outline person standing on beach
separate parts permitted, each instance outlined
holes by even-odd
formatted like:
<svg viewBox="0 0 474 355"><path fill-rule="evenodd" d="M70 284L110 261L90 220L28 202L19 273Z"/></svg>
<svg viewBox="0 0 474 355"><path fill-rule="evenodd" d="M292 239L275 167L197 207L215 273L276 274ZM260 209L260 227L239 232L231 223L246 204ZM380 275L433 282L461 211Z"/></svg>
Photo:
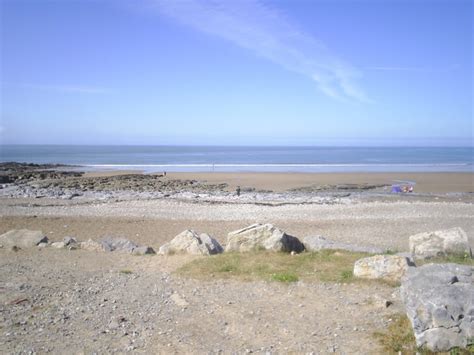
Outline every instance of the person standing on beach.
<svg viewBox="0 0 474 355"><path fill-rule="evenodd" d="M240 192L241 192L240 186L237 186L236 191L237 196L240 196Z"/></svg>

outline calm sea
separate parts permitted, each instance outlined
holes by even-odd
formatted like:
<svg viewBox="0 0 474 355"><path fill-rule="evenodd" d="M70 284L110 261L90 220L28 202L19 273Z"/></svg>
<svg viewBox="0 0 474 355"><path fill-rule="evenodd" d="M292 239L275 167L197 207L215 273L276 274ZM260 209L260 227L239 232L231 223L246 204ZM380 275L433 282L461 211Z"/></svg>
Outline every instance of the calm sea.
<svg viewBox="0 0 474 355"><path fill-rule="evenodd" d="M309 172L379 172L402 171L411 172L434 171L454 171L473 172L474 152L473 147L453 148L367 147L230 147L208 146L83 146L61 145L0 145L0 161L5 162L10 161L34 163L59 163L85 166L88 170L121 169L135 169L147 171L225 171L229 172L248 171Z"/></svg>

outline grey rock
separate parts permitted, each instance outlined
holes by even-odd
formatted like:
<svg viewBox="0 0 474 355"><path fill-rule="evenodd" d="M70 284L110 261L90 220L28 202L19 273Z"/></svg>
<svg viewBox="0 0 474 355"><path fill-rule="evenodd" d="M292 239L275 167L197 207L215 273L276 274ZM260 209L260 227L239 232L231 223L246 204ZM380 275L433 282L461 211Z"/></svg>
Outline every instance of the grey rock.
<svg viewBox="0 0 474 355"><path fill-rule="evenodd" d="M468 238L465 232L460 228L451 228L453 229L442 230L431 232L417 234L409 237L409 248L411 253L418 259L425 259L434 257L451 255L466 256L472 256Z"/></svg>
<svg viewBox="0 0 474 355"><path fill-rule="evenodd" d="M361 252L375 254L381 254L385 251L380 248L367 246L363 246L352 244L342 243L334 241L329 240L322 236L308 236L302 239L306 250L311 251L317 251L329 249L334 250L344 250L352 252Z"/></svg>
<svg viewBox="0 0 474 355"><path fill-rule="evenodd" d="M226 252L233 251L243 252L262 249L279 252L290 252L294 251L298 253L303 251L305 247L297 238L287 234L271 224L254 224L246 228L229 233L227 239Z"/></svg>
<svg viewBox="0 0 474 355"><path fill-rule="evenodd" d="M64 241L65 246L70 246L72 244L77 244L78 242L76 238L74 237L67 236L63 238L63 243Z"/></svg>
<svg viewBox="0 0 474 355"><path fill-rule="evenodd" d="M131 253L134 249L138 247L138 245L131 241L125 238L106 237L100 241L101 244L104 251L111 252L115 251L126 252Z"/></svg>
<svg viewBox="0 0 474 355"><path fill-rule="evenodd" d="M211 255L224 252L222 246L212 237L206 234L199 234L192 230L185 230L174 238L169 242L160 247L158 254L167 255L178 253L184 253L196 255Z"/></svg>
<svg viewBox="0 0 474 355"><path fill-rule="evenodd" d="M474 333L474 286L473 267L454 264L428 264L417 268L409 268L402 280L400 291L401 298L406 307L407 314L413 326L417 345L426 347L432 351L447 351L454 347L464 348L473 341Z"/></svg>
<svg viewBox="0 0 474 355"><path fill-rule="evenodd" d="M19 230L11 230L4 234L0 235L0 243L5 247L11 248L15 247L22 248L29 248L34 247L41 243L48 243L48 238L40 231L36 231L25 229Z"/></svg>
<svg viewBox="0 0 474 355"><path fill-rule="evenodd" d="M133 255L148 255L155 254L155 253L154 249L148 246L140 246L135 248L134 248L132 252Z"/></svg>
<svg viewBox="0 0 474 355"><path fill-rule="evenodd" d="M396 255L377 255L375 256L369 257L357 260L354 265L354 276L361 278L372 279L380 279L388 281L399 282L408 269L409 267L408 260L404 257Z"/></svg>

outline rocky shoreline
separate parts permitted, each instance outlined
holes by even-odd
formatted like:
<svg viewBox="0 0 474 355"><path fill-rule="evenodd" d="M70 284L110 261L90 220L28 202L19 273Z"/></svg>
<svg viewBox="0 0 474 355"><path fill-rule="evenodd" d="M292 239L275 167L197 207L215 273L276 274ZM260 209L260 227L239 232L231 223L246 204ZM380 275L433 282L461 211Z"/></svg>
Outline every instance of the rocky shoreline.
<svg viewBox="0 0 474 355"><path fill-rule="evenodd" d="M391 194L388 184L371 184L367 183L351 184L329 184L306 186L289 189L283 192L277 192L244 186L240 188L239 194L229 189L229 185L225 183L210 183L204 180L186 179L173 179L161 174L145 174L131 173L107 176L88 176L76 166L49 164L44 165L16 163L0 163L0 198L19 198L73 200L77 203L92 201L106 201L168 199L194 201L194 200L223 203L237 203L302 204L306 203L323 204L346 204L361 200L385 200L390 201L419 199L423 200L442 199L446 200L463 198L468 200L472 199L471 194L446 194L442 195L432 194Z"/></svg>

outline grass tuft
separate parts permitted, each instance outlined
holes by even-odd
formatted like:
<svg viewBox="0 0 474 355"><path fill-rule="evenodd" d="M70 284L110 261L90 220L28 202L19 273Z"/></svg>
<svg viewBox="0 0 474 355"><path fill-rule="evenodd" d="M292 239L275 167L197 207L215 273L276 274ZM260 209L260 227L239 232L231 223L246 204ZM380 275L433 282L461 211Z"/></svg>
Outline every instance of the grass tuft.
<svg viewBox="0 0 474 355"><path fill-rule="evenodd" d="M364 253L353 253L344 251L325 250L312 253L307 252L295 255L265 251L258 251L243 253L225 253L213 256L196 259L186 264L177 270L177 273L183 276L200 279L219 278L231 278L248 281L253 280L267 280L285 282L294 282L300 280L308 281L353 282L355 279L353 275L353 266L355 261L368 255Z"/></svg>
<svg viewBox="0 0 474 355"><path fill-rule="evenodd" d="M120 270L120 273L123 274L130 274L134 273L130 270L128 269L127 269Z"/></svg>
<svg viewBox="0 0 474 355"><path fill-rule="evenodd" d="M388 353L398 353L407 354L416 353L417 349L411 323L407 316L403 314L398 314L392 317L393 320L390 324L385 332L377 332L374 334L384 349Z"/></svg>
<svg viewBox="0 0 474 355"><path fill-rule="evenodd" d="M299 280L297 275L290 273L276 273L271 276L271 278L272 280L282 282L288 282L286 283L292 282L296 282Z"/></svg>

